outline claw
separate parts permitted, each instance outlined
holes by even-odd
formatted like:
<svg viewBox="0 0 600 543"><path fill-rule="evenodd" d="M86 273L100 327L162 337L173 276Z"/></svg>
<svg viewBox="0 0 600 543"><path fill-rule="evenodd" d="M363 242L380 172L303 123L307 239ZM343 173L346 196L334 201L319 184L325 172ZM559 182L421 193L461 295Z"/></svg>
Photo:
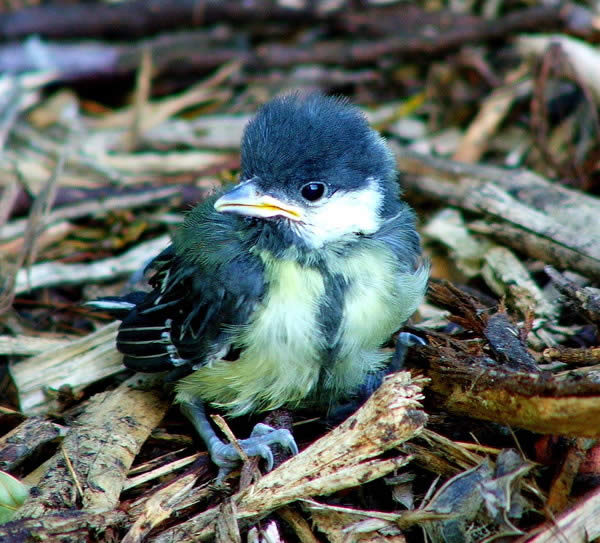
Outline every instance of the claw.
<svg viewBox="0 0 600 543"><path fill-rule="evenodd" d="M241 461L240 453L234 445L223 442L216 434L206 416L203 402L198 400L190 402L181 402L181 410L192 422L208 448L212 460L219 468L217 482L221 483L224 479ZM288 450L294 455L298 453L298 448L293 436L288 429L277 429L263 423L259 423L253 429L249 438L238 440L238 444L247 456L261 456L265 461L268 472L272 469L274 464L274 459L271 446L277 444Z"/></svg>
<svg viewBox="0 0 600 543"><path fill-rule="evenodd" d="M258 454L266 461L266 467L267 471L271 471L273 467L274 463L274 457L272 452L269 446L265 445L259 445L257 449Z"/></svg>
<svg viewBox="0 0 600 543"><path fill-rule="evenodd" d="M267 471L273 470L274 458L271 446L277 444L288 450L294 455L298 453L298 447L290 431L286 429L277 429L265 424L259 423L254 428L249 438L238 440L238 444L249 457L256 456L262 457L265 461ZM211 457L214 463L219 466L219 475L218 479L222 480L241 460L238 450L231 444L227 444L220 441L213 444L210 451Z"/></svg>
<svg viewBox="0 0 600 543"><path fill-rule="evenodd" d="M406 355L409 347L417 345L427 345L426 340L416 335L409 332L402 332L397 336L396 350L391 362L390 367L390 371L398 371L403 368Z"/></svg>
<svg viewBox="0 0 600 543"><path fill-rule="evenodd" d="M423 338L414 334L407 332L401 332L398 336L397 341L402 344L406 346L410 346L421 345L423 346L427 345L427 341Z"/></svg>

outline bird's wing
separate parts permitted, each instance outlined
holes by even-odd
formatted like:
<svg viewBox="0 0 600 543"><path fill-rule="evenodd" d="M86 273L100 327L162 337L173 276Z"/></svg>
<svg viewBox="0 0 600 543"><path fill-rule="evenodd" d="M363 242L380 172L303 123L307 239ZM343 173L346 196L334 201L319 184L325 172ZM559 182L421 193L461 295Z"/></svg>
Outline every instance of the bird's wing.
<svg viewBox="0 0 600 543"><path fill-rule="evenodd" d="M117 339L117 347L124 355L124 365L139 371L153 372L177 369L178 377L190 372L195 368L227 354L231 341L231 331L248 322L264 291L262 262L243 246L230 219L212 213L205 205L191 213L169 249L164 251L148 267L157 271L150 281L153 290L123 318Z"/></svg>
<svg viewBox="0 0 600 543"><path fill-rule="evenodd" d="M402 201L400 206L396 213L385 221L377 232L373 235L373 239L383 243L390 248L397 258L400 272L405 273L411 273L419 269L422 265L420 238L415 227L415 215L412 209Z"/></svg>

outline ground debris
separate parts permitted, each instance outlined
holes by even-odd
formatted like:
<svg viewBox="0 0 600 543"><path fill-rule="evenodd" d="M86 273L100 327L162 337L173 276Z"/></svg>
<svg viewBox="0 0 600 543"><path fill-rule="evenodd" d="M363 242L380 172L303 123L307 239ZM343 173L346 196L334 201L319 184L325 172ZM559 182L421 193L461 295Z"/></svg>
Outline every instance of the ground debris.
<svg viewBox="0 0 600 543"><path fill-rule="evenodd" d="M0 529L0 541L141 541L356 542L566 541L580 543L600 537L600 428L600 203L598 91L598 28L593 10L569 1L554 5L453 4L442 8L431 1L259 1L187 2L12 2L0 7L0 283L0 362L4 371L0 389L0 468L31 489L27 500ZM259 104L290 89L346 95L361 107L395 152L406 200L416 209L432 274L427 301L407 328L428 344L410 347L403 370L390 376L360 410L331 430L312 412L278 413L274 424L292 426L302 452L262 476L256 459L228 477L225 486L214 486L215 469L161 385L125 370L114 345L116 325L82 305L93 297L120 294L146 282L141 269L162 249L190 206L238 178L240 135ZM245 438L248 419L230 421L234 435Z"/></svg>

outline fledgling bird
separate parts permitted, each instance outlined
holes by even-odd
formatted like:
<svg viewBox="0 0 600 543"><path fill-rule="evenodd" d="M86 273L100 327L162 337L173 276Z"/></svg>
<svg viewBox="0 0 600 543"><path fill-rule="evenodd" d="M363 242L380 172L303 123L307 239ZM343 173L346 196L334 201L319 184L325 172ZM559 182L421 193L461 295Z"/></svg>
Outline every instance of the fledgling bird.
<svg viewBox="0 0 600 543"><path fill-rule="evenodd" d="M414 312L424 297L429 269L423 262L413 211L400 198L394 159L384 140L370 127L360 111L343 100L316 94L289 94L269 101L246 127L241 144L241 176L239 185L194 207L174 236L172 244L148 266L156 272L150 281L153 291L101 299L89 303L122 319L116 343L127 367L144 372L170 371L176 379L176 400L194 425L223 474L240 460L237 450L219 439L205 415L206 403L234 416L281 407L318 406L329 409L346 402L385 372L391 356L380 349ZM261 424L240 444L248 455L262 455L272 467L271 444L278 443L298 452L291 433Z"/></svg>

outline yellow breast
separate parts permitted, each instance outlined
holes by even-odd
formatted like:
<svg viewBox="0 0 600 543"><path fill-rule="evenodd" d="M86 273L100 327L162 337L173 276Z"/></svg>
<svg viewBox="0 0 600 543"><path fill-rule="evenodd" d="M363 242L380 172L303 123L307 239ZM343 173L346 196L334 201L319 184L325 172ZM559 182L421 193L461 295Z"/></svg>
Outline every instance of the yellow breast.
<svg viewBox="0 0 600 543"><path fill-rule="evenodd" d="M327 271L344 283L343 308L328 308L327 303L341 303L326 295L323 275L318 268L303 267L294 260L275 259L267 252L259 254L265 268L266 293L248 325L232 329L233 346L241 350L240 359L233 361L219 360L198 370L178 383L177 392L180 400L195 396L226 410L233 416L253 411L272 409L285 405L296 405L303 400L331 405L355 391L365 380L368 373L379 370L390 356L379 348L413 313L422 299L428 275L426 269L412 273L400 274L396 257L387 247L375 244L366 245L350 254L327 254L325 260ZM320 328L319 314L329 310L342 315L337 334L328 345L324 344L326 335ZM334 359L324 360L326 350L334 353Z"/></svg>
<svg viewBox="0 0 600 543"><path fill-rule="evenodd" d="M385 364L391 355L380 349L416 310L424 295L428 277L427 266L410 273L400 273L395 255L384 245L370 244L348 256L330 258L328 264L330 271L344 275L348 286L344 299L343 316L338 335L338 354L333 367L323 378L322 387L329 390L328 395L333 401L355 390L363 384L368 374L380 370Z"/></svg>
<svg viewBox="0 0 600 543"><path fill-rule="evenodd" d="M318 317L319 303L324 294L324 282L321 274L316 270L302 267L294 261L273 259L267 252L259 254L265 266L266 296L248 324L233 330L235 347L241 349L240 358L233 362L221 360L198 370L178 383L178 395L180 399L190 395L198 395L203 399L236 415L256 410L274 409L284 404L296 404L313 391L319 379L321 354L323 346L320 342Z"/></svg>

